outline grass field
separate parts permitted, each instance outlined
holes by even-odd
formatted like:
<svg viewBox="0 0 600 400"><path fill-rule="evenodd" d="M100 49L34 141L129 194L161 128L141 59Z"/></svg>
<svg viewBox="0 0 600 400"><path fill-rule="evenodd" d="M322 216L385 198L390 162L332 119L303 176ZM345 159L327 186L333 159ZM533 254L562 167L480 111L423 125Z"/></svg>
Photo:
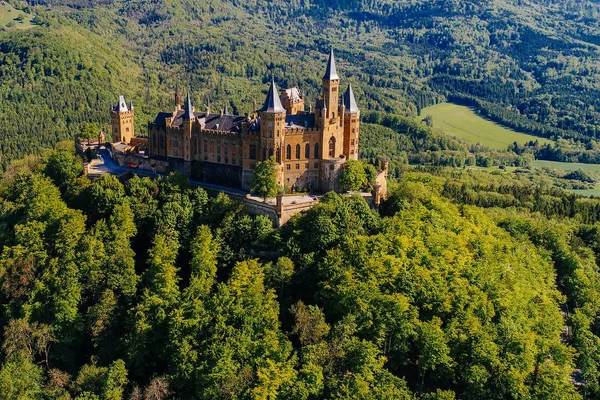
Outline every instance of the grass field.
<svg viewBox="0 0 600 400"><path fill-rule="evenodd" d="M540 144L550 142L550 140L518 132L512 130L497 124L478 115L472 108L449 103L444 103L422 109L420 121L428 115L433 116L433 129L439 129L445 133L458 137L470 143L479 143L485 146L496 149L506 149L508 145L516 141L518 143L525 143L532 140L539 140Z"/></svg>
<svg viewBox="0 0 600 400"><path fill-rule="evenodd" d="M579 190L572 190L572 192L585 196L589 196L600 197L600 184L597 184L593 189Z"/></svg>
<svg viewBox="0 0 600 400"><path fill-rule="evenodd" d="M27 14L21 11L15 9L10 5L8 3L2 4L2 0L0 0L0 28L9 29L27 29L35 26L30 22L33 17L31 14ZM23 21L21 22L14 20L22 13L24 17ZM6 26L11 23L14 25L11 28Z"/></svg>
<svg viewBox="0 0 600 400"><path fill-rule="evenodd" d="M576 170L580 169L586 172L600 172L600 164L593 164L573 163L559 162L549 161L537 160L533 162L532 166L541 168L546 167L565 171Z"/></svg>

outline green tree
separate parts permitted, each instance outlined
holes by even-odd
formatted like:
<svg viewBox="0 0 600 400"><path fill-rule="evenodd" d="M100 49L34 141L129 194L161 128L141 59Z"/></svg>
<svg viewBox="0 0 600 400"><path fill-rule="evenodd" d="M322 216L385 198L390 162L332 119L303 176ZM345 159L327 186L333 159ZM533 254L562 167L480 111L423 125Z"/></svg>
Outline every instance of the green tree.
<svg viewBox="0 0 600 400"><path fill-rule="evenodd" d="M277 164L274 157L271 157L267 160L257 162L253 169L253 174L251 187L250 191L265 199L274 197L278 193L279 189L277 182Z"/></svg>
<svg viewBox="0 0 600 400"><path fill-rule="evenodd" d="M338 184L340 188L345 191L353 191L358 190L366 186L367 182L367 175L364 168L362 162L353 160L348 160L338 178Z"/></svg>
<svg viewBox="0 0 600 400"><path fill-rule="evenodd" d="M95 139L99 136L99 132L100 130L97 124L93 123L89 122L91 123L86 123L83 127L80 133L79 137L88 141L88 145L91 139Z"/></svg>

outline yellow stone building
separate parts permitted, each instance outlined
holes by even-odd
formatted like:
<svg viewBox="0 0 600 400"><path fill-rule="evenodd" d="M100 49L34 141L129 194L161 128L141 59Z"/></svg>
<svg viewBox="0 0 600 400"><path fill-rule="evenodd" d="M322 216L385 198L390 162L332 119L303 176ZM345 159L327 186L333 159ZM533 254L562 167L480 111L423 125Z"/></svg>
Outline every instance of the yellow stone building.
<svg viewBox="0 0 600 400"><path fill-rule="evenodd" d="M360 115L352 89L349 85L340 103L340 79L337 73L334 55L332 49L322 81L322 94L316 101L314 112L305 111L304 97L298 88L285 89L280 96L273 80L264 105L252 115L242 116L230 115L226 112L213 113L208 106L206 110L196 110L188 93L183 107L176 93L174 111L159 113L153 122L148 124L148 153L151 158L167 161L171 169L179 170L195 179L249 190L252 179L252 169L257 162L274 156L278 166L278 183L290 190L296 189L325 192L336 189L337 177L347 159L357 160L358 156ZM133 105L127 108L122 97L119 106L112 109L113 140L129 143L133 135Z"/></svg>

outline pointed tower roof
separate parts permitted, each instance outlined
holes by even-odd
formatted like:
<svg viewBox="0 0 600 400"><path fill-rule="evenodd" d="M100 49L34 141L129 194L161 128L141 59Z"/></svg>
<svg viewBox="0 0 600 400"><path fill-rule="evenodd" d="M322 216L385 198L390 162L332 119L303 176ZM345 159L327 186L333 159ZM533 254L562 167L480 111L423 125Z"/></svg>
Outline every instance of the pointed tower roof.
<svg viewBox="0 0 600 400"><path fill-rule="evenodd" d="M283 108L274 80L273 78L271 84L267 97L263 106L260 110L262 112L274 113L278 113L285 112L285 108Z"/></svg>
<svg viewBox="0 0 600 400"><path fill-rule="evenodd" d="M193 112L193 109L189 92L189 90L186 97L185 108L184 113L182 117L185 120L191 120L195 118L195 116Z"/></svg>
<svg viewBox="0 0 600 400"><path fill-rule="evenodd" d="M345 109L345 113L356 113L360 111L356 103L355 97L352 89L351 85L349 85L345 93L343 98L343 102Z"/></svg>
<svg viewBox="0 0 600 400"><path fill-rule="evenodd" d="M125 99L123 95L120 95L119 99L119 103L117 109L117 111L122 112L127 112L128 110L125 100Z"/></svg>
<svg viewBox="0 0 600 400"><path fill-rule="evenodd" d="M327 80L339 80L339 76L337 74L333 49L332 47L327 65L327 68L324 75L322 79Z"/></svg>

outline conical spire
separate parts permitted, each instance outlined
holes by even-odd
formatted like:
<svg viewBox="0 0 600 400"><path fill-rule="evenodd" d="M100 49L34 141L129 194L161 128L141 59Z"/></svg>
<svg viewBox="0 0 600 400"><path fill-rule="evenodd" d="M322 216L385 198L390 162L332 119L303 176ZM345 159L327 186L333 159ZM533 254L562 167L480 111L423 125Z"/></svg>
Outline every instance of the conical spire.
<svg viewBox="0 0 600 400"><path fill-rule="evenodd" d="M327 68L324 75L322 79L327 80L339 80L339 76L337 74L334 55L333 49L332 47L327 65Z"/></svg>
<svg viewBox="0 0 600 400"><path fill-rule="evenodd" d="M188 92L186 98L185 108L183 116L184 121L185 120L191 120L195 118L193 111L193 107L192 107L190 95L188 90Z"/></svg>
<svg viewBox="0 0 600 400"><path fill-rule="evenodd" d="M351 85L349 85L344 95L343 102L345 108L344 112L347 113L357 113L360 111L356 103L355 97L352 89Z"/></svg>
<svg viewBox="0 0 600 400"><path fill-rule="evenodd" d="M272 81L267 97L263 106L260 110L262 112L273 113L277 113L286 112L282 105L275 83L272 77Z"/></svg>

